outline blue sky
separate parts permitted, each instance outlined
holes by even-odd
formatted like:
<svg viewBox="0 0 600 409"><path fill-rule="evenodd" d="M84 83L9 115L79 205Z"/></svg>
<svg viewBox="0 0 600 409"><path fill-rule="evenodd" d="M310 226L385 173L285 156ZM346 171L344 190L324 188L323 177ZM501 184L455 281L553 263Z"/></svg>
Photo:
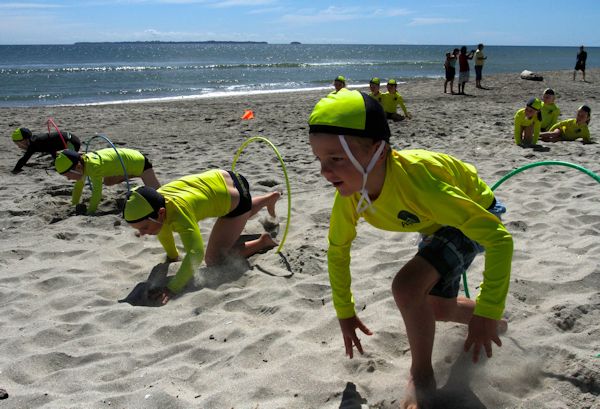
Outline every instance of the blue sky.
<svg viewBox="0 0 600 409"><path fill-rule="evenodd" d="M217 40L240 41L266 41L270 43L287 43L298 40L303 43L390 44L475 44L481 42L488 45L513 45L600 46L600 1L594 0L530 2L509 0L440 0L400 1L308 0L300 1L278 0L98 0L92 1L76 0L20 1L0 0L0 44L66 44L81 41L196 41Z"/></svg>

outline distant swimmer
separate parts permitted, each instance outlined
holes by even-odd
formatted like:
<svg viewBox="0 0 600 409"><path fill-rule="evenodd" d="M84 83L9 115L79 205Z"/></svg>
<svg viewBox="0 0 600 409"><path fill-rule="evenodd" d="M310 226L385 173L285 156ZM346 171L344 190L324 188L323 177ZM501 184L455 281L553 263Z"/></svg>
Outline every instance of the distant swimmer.
<svg viewBox="0 0 600 409"><path fill-rule="evenodd" d="M590 107L586 105L582 105L577 112L576 118L564 120L556 123L546 132L540 134L541 139L546 142L569 141L574 141L581 138L583 143L586 144L592 143L588 126L591 119L591 111Z"/></svg>
<svg viewBox="0 0 600 409"><path fill-rule="evenodd" d="M252 198L249 185L245 177L235 172L213 169L200 174L185 176L156 189L147 186L138 188L129 193L124 207L123 216L131 227L138 230L139 235L156 235L167 254L167 261L176 261L180 257L175 244L173 233L178 232L186 253L176 274L164 288L156 289L150 296L165 304L176 294L180 293L191 279L203 260L210 266L221 263L226 256L232 253L247 257L262 251L275 247L276 243L268 233L263 233L259 238L240 244L236 244L249 218L265 207L272 218L276 217L275 205L280 197L280 192L273 192ZM207 218L217 218L210 235L205 253L198 222Z"/></svg>
<svg viewBox="0 0 600 409"><path fill-rule="evenodd" d="M77 206L80 201L86 177L90 178L92 189L92 194L86 214L94 214L102 197L103 184L109 186L124 182L125 177L122 160L129 178L140 177L146 186L158 188L160 184L154 172L152 164L145 156L136 150L125 148L108 148L83 154L70 150L65 150L57 155L55 162L56 171L70 180L76 180L72 195L72 204Z"/></svg>
<svg viewBox="0 0 600 409"><path fill-rule="evenodd" d="M24 155L20 158L11 173L19 173L34 153L48 153L55 159L56 153L67 147L74 151L79 151L81 144L79 138L69 132L64 131L60 134L57 132L34 134L27 128L22 127L16 129L11 135L14 143L21 149L25 151Z"/></svg>
<svg viewBox="0 0 600 409"><path fill-rule="evenodd" d="M536 145L540 134L542 116L541 115L542 102L537 98L531 98L527 103L526 107L518 110L514 117L514 140L516 144L522 147L532 147Z"/></svg>

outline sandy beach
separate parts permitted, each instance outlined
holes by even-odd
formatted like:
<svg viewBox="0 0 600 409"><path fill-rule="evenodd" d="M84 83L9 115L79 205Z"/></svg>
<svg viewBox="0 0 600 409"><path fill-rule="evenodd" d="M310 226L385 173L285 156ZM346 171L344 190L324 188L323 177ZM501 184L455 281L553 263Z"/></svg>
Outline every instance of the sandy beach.
<svg viewBox="0 0 600 409"><path fill-rule="evenodd" d="M403 323L389 289L395 272L416 253L417 235L384 232L362 223L352 251L353 290L362 319L375 334L361 337L365 355L346 358L331 299L326 260L328 220L335 190L322 178L308 143L308 116L323 92L303 92L137 104L0 109L0 232L0 385L9 395L0 408L137 408L268 409L399 408L410 364L410 353ZM506 313L510 326L494 356L475 365L462 350L467 328L453 323L438 323L433 355L439 390L437 409L545 408L600 409L600 184L585 173L563 166L545 166L527 170L503 183L495 192L508 208L504 221L516 244ZM150 158L161 183L212 168L229 169L237 149L250 136L265 136L278 148L286 164L292 190L290 229L281 254L271 251L215 268L202 267L184 293L161 308L144 305L143 286L177 270L178 262L164 266L164 251L155 237L137 238L120 216L119 203L126 191L125 185L107 188L96 216L77 216L69 202L73 184L53 171L49 156L34 156L19 175L10 174L21 153L9 138L15 127L25 126L36 132L45 131L48 118L85 141L102 133L118 146L138 149ZM520 148L513 143L513 115L532 96L540 97L545 87L555 88L562 119L572 118L584 102L592 108L590 134L600 141L598 91L600 69L589 69L586 82L572 80L572 71L542 72L544 82L524 81L515 73L483 77L484 90L475 89L474 78L466 87L467 96L443 94L443 79L415 80L397 87L414 119L390 124L394 149L421 148L449 153L476 166L482 178L491 185L512 170L529 163L552 160L571 162L600 174L600 144L583 145L579 142L542 143L547 151ZM286 189L283 171L270 147L257 141L245 148L235 169L248 177L253 194ZM468 272L470 291L475 296L483 267L483 256L478 256ZM286 224L287 192L277 206L280 241ZM247 224L246 234L262 233L264 211ZM214 220L199 223L206 241ZM94 138L89 150L108 147L102 139ZM253 109L255 119L240 120L245 109Z"/></svg>

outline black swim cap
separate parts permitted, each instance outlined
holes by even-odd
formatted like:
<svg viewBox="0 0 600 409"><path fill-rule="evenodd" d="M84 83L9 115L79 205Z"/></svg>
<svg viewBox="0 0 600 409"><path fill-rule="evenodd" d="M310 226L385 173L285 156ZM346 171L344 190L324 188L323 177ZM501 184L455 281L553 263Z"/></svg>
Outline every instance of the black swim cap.
<svg viewBox="0 0 600 409"><path fill-rule="evenodd" d="M377 101L366 94L358 91L345 90L337 93L331 93L316 104L309 118L309 133L323 133L339 135L349 135L367 138L377 141L383 140L389 143L390 131L385 114L382 107Z"/></svg>

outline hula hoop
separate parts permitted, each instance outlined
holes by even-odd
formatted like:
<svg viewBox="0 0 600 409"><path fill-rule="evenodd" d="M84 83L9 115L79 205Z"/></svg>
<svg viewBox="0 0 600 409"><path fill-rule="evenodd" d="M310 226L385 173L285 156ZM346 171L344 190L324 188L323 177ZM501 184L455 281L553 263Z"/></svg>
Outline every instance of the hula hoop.
<svg viewBox="0 0 600 409"><path fill-rule="evenodd" d="M90 143L95 139L98 138L104 139L114 150L115 151L123 169L127 188L127 191L130 192L130 186L129 179L125 165L123 160L117 149L113 143L103 134L97 134L90 139L86 143L85 153L87 153L89 148ZM89 183L89 179L88 177L88 181Z"/></svg>
<svg viewBox="0 0 600 409"><path fill-rule="evenodd" d="M273 143L266 138L258 136L256 136L248 139L243 143L237 151L234 157L232 164L232 171L235 171L235 166L240 155L245 148L252 142L256 141L260 141L265 143L272 148L278 159L282 167L285 178L287 193L287 200L288 204L286 225L282 239L276 251L278 253L280 252L285 242L288 232L290 224L291 216L291 190L287 170L281 155Z"/></svg>
<svg viewBox="0 0 600 409"><path fill-rule="evenodd" d="M52 125L58 133L63 143L65 149L68 149L68 146L61 132L56 124L53 120L52 118L48 118L47 123L48 132L50 135L50 125Z"/></svg>
<svg viewBox="0 0 600 409"><path fill-rule="evenodd" d="M493 191L507 180L519 173L520 173L528 169L540 166L552 166L550 165L569 167L580 171L586 174L591 177L599 183L600 183L600 176L597 174L579 165L574 164L569 162L561 161L556 161L550 160L548 161L542 161L530 163L522 166L510 172L504 176L493 185L490 189ZM464 289L466 297L470 298L467 281L466 272L463 272L462 276Z"/></svg>

